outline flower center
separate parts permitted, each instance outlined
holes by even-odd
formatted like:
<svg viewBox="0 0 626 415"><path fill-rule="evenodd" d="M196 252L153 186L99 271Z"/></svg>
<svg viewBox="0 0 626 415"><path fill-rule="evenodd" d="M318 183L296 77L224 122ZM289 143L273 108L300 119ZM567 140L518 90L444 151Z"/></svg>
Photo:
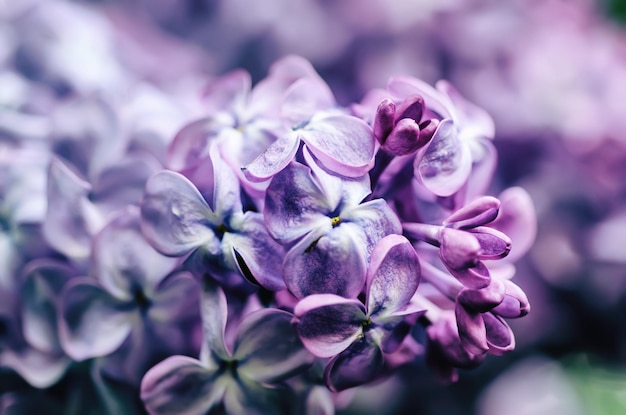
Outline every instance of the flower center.
<svg viewBox="0 0 626 415"><path fill-rule="evenodd" d="M338 216L336 216L331 218L331 223L332 227L334 227L338 226L341 222L341 218Z"/></svg>

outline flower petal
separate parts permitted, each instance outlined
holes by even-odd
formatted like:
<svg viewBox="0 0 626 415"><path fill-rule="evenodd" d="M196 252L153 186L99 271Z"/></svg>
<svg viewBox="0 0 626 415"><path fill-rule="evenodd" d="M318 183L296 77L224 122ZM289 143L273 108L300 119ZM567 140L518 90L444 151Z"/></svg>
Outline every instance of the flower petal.
<svg viewBox="0 0 626 415"><path fill-rule="evenodd" d="M24 280L22 286L21 297L23 305L22 312L22 328L24 337L29 344L43 352L56 353L60 351L57 329L57 308L60 295L66 282L75 275L74 269L66 264L54 260L40 259L29 263L24 270Z"/></svg>
<svg viewBox="0 0 626 415"><path fill-rule="evenodd" d="M423 97L425 106L428 110L436 112L441 118L453 118L453 108L449 98L428 84L418 79L406 76L398 76L390 78L386 89L398 99L406 99L412 96L419 96Z"/></svg>
<svg viewBox="0 0 626 415"><path fill-rule="evenodd" d="M88 256L92 235L104 225L104 219L88 198L91 188L90 184L81 179L62 162L58 159L53 159L50 164L47 189L48 203L46 218L43 224L43 233L49 244L60 252L72 258L84 258Z"/></svg>
<svg viewBox="0 0 626 415"><path fill-rule="evenodd" d="M237 233L225 233L222 243L224 252L231 252L236 262L236 266L245 278L271 291L278 291L284 289L285 285L282 275L282 262L284 255L284 248L270 236L264 223L262 215L255 212L246 212L240 228Z"/></svg>
<svg viewBox="0 0 626 415"><path fill-rule="evenodd" d="M457 229L468 229L487 224L492 221L497 217L501 203L499 199L489 196L483 196L473 200L450 215L443 223L444 227L450 225Z"/></svg>
<svg viewBox="0 0 626 415"><path fill-rule="evenodd" d="M230 354L227 349L224 342L228 311L225 294L216 282L205 277L202 282L202 290L200 299L201 315L203 326L203 341L200 359L207 367L218 368L221 361L230 360Z"/></svg>
<svg viewBox="0 0 626 415"><path fill-rule="evenodd" d="M411 244L405 237L398 235L389 235L380 240L372 252L367 273L367 297L366 302L369 316L383 317L401 309L408 304L417 289L420 278L420 268L417 254Z"/></svg>
<svg viewBox="0 0 626 415"><path fill-rule="evenodd" d="M209 151L210 155L210 160L213 167L213 179L214 177L212 201L213 210L218 217L228 217L234 213L242 211L242 207L239 180L236 174L232 171L227 163L225 163L220 154L219 148L216 144L212 144Z"/></svg>
<svg viewBox="0 0 626 415"><path fill-rule="evenodd" d="M141 206L141 230L151 244L158 250L166 255L181 256L204 244L212 246L219 245L219 241L211 227L219 225L219 221L195 186L186 178L180 174L169 171L163 171L154 175L148 180L144 197Z"/></svg>
<svg viewBox="0 0 626 415"><path fill-rule="evenodd" d="M353 208L350 208L341 212L342 219L345 219L345 225L350 225L361 229L365 237L365 242L367 254L369 256L374 247L380 239L391 234L398 234L402 233L402 226L397 216L389 206L384 199L376 199L361 204Z"/></svg>
<svg viewBox="0 0 626 415"><path fill-rule="evenodd" d="M319 357L330 357L336 355L344 350L357 339L362 332L362 323L367 321L364 306L357 300L348 299L332 294L314 294L306 297L299 302L294 309L294 313L298 319L297 327L300 338L309 351Z"/></svg>
<svg viewBox="0 0 626 415"><path fill-rule="evenodd" d="M366 264L365 249L362 245L365 238L358 234L364 232L355 226L348 223L331 230L325 229L310 233L299 242L287 253L283 262L283 274L287 288L299 299L311 294L326 293L339 295L349 298L354 298L359 294L365 281Z"/></svg>
<svg viewBox="0 0 626 415"><path fill-rule="evenodd" d="M486 313L483 315L486 332L486 337L489 348L489 353L495 355L501 355L508 351L515 349L515 339L512 330L504 320L499 316L490 313Z"/></svg>
<svg viewBox="0 0 626 415"><path fill-rule="evenodd" d="M434 135L426 149L423 157L416 157L414 167L416 176L426 188L438 196L449 196L457 192L465 183L469 177L472 165L471 154L467 145L460 141L456 127L451 119L445 119L440 122Z"/></svg>
<svg viewBox="0 0 626 415"><path fill-rule="evenodd" d="M59 329L61 344L68 355L78 361L93 357L107 355L118 349L132 330L135 310L129 307L128 303L120 301L90 280L85 278L76 278L69 282L63 290L60 306Z"/></svg>
<svg viewBox="0 0 626 415"><path fill-rule="evenodd" d="M330 225L330 220L328 216L332 211L319 187L315 183L312 177L310 168L298 163L292 163L273 178L267 190L265 202L264 217L271 236L283 244L292 242L313 230L323 221Z"/></svg>
<svg viewBox="0 0 626 415"><path fill-rule="evenodd" d="M511 249L511 240L503 233L490 227L480 226L475 228L468 230L480 243L481 249L479 256L480 259L500 259L507 256Z"/></svg>
<svg viewBox="0 0 626 415"><path fill-rule="evenodd" d="M95 276L106 289L117 297L130 300L135 289L147 290L147 295L151 295L154 288L174 267L178 263L175 259L166 257L155 250L146 240L143 236L140 229L140 217L139 210L134 207L128 207L110 221L95 237L92 250L92 269Z"/></svg>
<svg viewBox="0 0 626 415"><path fill-rule="evenodd" d="M450 228L442 228L439 233L440 247L440 256L443 262L450 271L459 271L476 266L481 248L479 241L471 234L467 232Z"/></svg>
<svg viewBox="0 0 626 415"><path fill-rule="evenodd" d="M344 115L330 115L310 122L304 129L300 130L302 140L307 144L311 151L327 169L348 177L359 177L364 175L373 167L375 151L375 141L371 128L363 121L355 117Z"/></svg>
<svg viewBox="0 0 626 415"><path fill-rule="evenodd" d="M465 307L475 312L486 313L503 302L505 295L505 286L503 281L495 279L492 279L488 286L480 289L465 289L461 291L457 297L457 301Z"/></svg>
<svg viewBox="0 0 626 415"><path fill-rule="evenodd" d="M295 408L296 403L294 394L292 389L282 384L274 385L264 385L248 378L244 375L240 375L236 380L232 378L228 378L228 384L224 398L224 407L226 415L237 415L241 414L252 415L264 415L268 414L285 415L290 415L296 413Z"/></svg>
<svg viewBox="0 0 626 415"><path fill-rule="evenodd" d="M526 295L522 289L511 281L504 279L506 280L501 280L504 286L505 293L504 300L496 307L491 311L495 314L507 318L518 318L527 315L530 311L530 304Z"/></svg>
<svg viewBox="0 0 626 415"><path fill-rule="evenodd" d="M273 383L290 377L313 363L313 357L304 347L292 323L293 315L285 311L274 309L264 309L252 313L245 317L238 329L233 356L238 362L238 373L242 374L249 378L261 383Z"/></svg>
<svg viewBox="0 0 626 415"><path fill-rule="evenodd" d="M477 355L486 352L489 348L487 341L485 324L482 313L471 311L461 305L457 302L455 309L455 314L457 322L458 332L465 350L472 354Z"/></svg>
<svg viewBox="0 0 626 415"><path fill-rule="evenodd" d="M271 178L286 167L294 158L300 144L300 140L299 133L295 131L289 131L279 137L257 157L247 165L241 168L248 180L255 182L267 180Z"/></svg>
<svg viewBox="0 0 626 415"><path fill-rule="evenodd" d="M47 388L59 381L64 374L72 361L63 354L50 354L30 348L17 352L10 349L4 349L0 359L0 365L12 368L32 386L38 388Z"/></svg>
<svg viewBox="0 0 626 415"><path fill-rule="evenodd" d="M225 391L222 383L215 381L215 372L206 368L199 360L185 356L171 356L150 369L143 378L141 384L141 398L148 412L152 415L204 415L213 407L221 402Z"/></svg>
<svg viewBox="0 0 626 415"><path fill-rule="evenodd" d="M299 79L289 86L284 95L280 111L281 118L292 128L297 128L310 120L316 112L331 109L335 104L335 100L332 92L326 83L320 77L304 77Z"/></svg>
<svg viewBox="0 0 626 415"><path fill-rule="evenodd" d="M199 291L198 281L190 274L186 272L179 272L169 276L158 285L152 298L152 305L148 311L150 319L155 322L160 322L167 323L199 317L200 314L198 290Z"/></svg>
<svg viewBox="0 0 626 415"><path fill-rule="evenodd" d="M483 138L493 139L495 135L495 125L493 120L489 114L483 109L468 101L446 80L441 80L436 83L436 88L448 97L455 110L455 116L454 121L460 125L466 137L470 138L485 137Z"/></svg>
<svg viewBox="0 0 626 415"><path fill-rule="evenodd" d="M498 216L490 226L501 231L511 239L512 243L511 253L507 257L507 261L515 261L523 256L532 245L536 237L537 231L537 219L534 205L530 196L527 191L520 187L511 187L502 192L499 196L502 206Z"/></svg>
<svg viewBox="0 0 626 415"><path fill-rule="evenodd" d="M324 377L327 385L331 391L336 392L361 385L374 380L382 373L384 362L384 358L381 349L376 345L364 337L355 342L347 349L329 361L324 372Z"/></svg>

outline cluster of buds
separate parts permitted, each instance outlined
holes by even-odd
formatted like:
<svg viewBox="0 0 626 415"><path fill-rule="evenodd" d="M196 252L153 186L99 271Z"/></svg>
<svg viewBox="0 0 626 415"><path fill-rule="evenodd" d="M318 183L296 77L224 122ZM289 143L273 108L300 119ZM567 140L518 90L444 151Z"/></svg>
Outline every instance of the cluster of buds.
<svg viewBox="0 0 626 415"><path fill-rule="evenodd" d="M91 361L95 379L114 379L135 389L150 414L257 413L331 413L337 393L391 376L398 367L426 357L446 380L456 379L456 368L474 367L488 354L501 354L514 348L514 336L504 319L528 314L529 304L524 292L510 280L515 271L512 261L524 254L533 241L536 220L528 195L520 188L507 189L497 198L484 195L494 173L493 123L486 113L464 99L444 80L434 88L414 78L398 77L348 108L339 105L330 89L306 60L290 55L273 64L267 77L253 87L248 72L235 71L213 81L202 92L203 116L190 120L168 141L164 154L156 144L129 136L131 122L97 99L85 100L54 116L58 123L47 141L10 143L0 154L1 181L0 244L0 296L18 301L5 302L8 335L3 338L0 361L36 387L45 388L57 382L75 362ZM36 165L25 174L23 158ZM37 187L27 195L25 184Z"/></svg>

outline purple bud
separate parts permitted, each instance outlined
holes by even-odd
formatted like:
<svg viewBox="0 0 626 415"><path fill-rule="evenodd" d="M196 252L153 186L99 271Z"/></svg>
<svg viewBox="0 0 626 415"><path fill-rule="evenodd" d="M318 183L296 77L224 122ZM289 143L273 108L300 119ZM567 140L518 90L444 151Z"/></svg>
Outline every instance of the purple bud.
<svg viewBox="0 0 626 415"><path fill-rule="evenodd" d="M395 104L389 99L385 98L380 103L377 108L373 126L374 135L381 145L384 145L387 138L394 126L394 121L396 110Z"/></svg>
<svg viewBox="0 0 626 415"><path fill-rule="evenodd" d="M420 132L419 127L415 121L405 117L398 122L388 136L382 147L387 151L395 155L400 156L406 155L415 152L423 145L420 141Z"/></svg>
<svg viewBox="0 0 626 415"><path fill-rule="evenodd" d="M496 307L492 310L494 314L507 318L517 318L522 317L528 314L530 310L530 305L527 296L521 288L509 280L502 280L505 291L505 295L503 301Z"/></svg>
<svg viewBox="0 0 626 415"><path fill-rule="evenodd" d="M403 119L409 119L413 120L417 123L419 123L422 117L424 110L424 101L422 97L418 95L409 97L405 100L397 107L396 111L396 115L395 122L397 123Z"/></svg>
<svg viewBox="0 0 626 415"><path fill-rule="evenodd" d="M502 303L505 297L505 286L503 281L496 279L492 279L490 284L486 287L481 289L463 289L456 298L457 303L471 311L485 313Z"/></svg>
<svg viewBox="0 0 626 415"><path fill-rule="evenodd" d="M492 221L497 217L500 204L499 200L490 196L484 196L474 200L455 212L444 221L444 225L450 225L457 229L469 229L486 224Z"/></svg>

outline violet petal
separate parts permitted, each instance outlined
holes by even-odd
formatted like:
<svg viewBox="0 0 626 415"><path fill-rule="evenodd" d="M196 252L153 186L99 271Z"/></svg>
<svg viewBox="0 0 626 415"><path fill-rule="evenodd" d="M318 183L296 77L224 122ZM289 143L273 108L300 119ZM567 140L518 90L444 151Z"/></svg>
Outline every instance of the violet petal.
<svg viewBox="0 0 626 415"><path fill-rule="evenodd" d="M292 324L293 314L284 311L273 309L262 309L246 316L239 327L234 347L233 358L238 361L238 372L260 383L273 383L290 377L307 367L313 362L313 356L306 350L297 334L293 322Z"/></svg>
<svg viewBox="0 0 626 415"><path fill-rule="evenodd" d="M420 278L420 270L418 256L411 244L405 237L398 235L390 235L381 239L371 253L370 262L367 272L367 297L366 302L369 316L382 316L392 314L406 306L409 302L417 289Z"/></svg>
<svg viewBox="0 0 626 415"><path fill-rule="evenodd" d="M119 348L132 330L133 326L135 309L129 307L129 303L120 301L90 280L85 278L76 278L69 282L63 290L60 307L59 324L60 339L64 349L69 356L78 361L93 357L108 355Z"/></svg>
<svg viewBox="0 0 626 415"><path fill-rule="evenodd" d="M475 228L468 230L480 243L481 249L479 256L480 259L500 259L507 256L511 249L511 240L503 233L490 227L480 226Z"/></svg>
<svg viewBox="0 0 626 415"><path fill-rule="evenodd" d="M381 145L384 145L387 138L394 126L395 114L396 110L395 105L392 100L388 98L384 98L377 107L373 125L373 132L375 137Z"/></svg>
<svg viewBox="0 0 626 415"><path fill-rule="evenodd" d="M505 295L505 285L501 280L493 279L487 287L479 289L465 289L461 291L457 297L457 301L465 307L475 312L486 313L503 302Z"/></svg>
<svg viewBox="0 0 626 415"><path fill-rule="evenodd" d="M331 213L331 208L328 204L322 192L314 182L311 176L311 169L299 163L292 163L273 178L267 190L265 202L264 217L269 232L275 239L284 244L294 241L316 228L323 222L330 226L330 219L327 215Z"/></svg>
<svg viewBox="0 0 626 415"><path fill-rule="evenodd" d="M463 344L463 347L469 352L475 355L486 352L489 348L487 341L486 334L485 324L482 313L471 311L457 303L455 309L455 314L457 322L458 332Z"/></svg>
<svg viewBox="0 0 626 415"><path fill-rule="evenodd" d="M487 224L492 221L497 217L501 203L499 199L489 196L483 196L473 200L450 215L443 223L445 225L450 225L457 229L468 229Z"/></svg>
<svg viewBox="0 0 626 415"><path fill-rule="evenodd" d="M257 157L247 165L242 167L242 171L249 180L255 182L265 181L271 178L287 166L293 159L299 147L300 141L300 134L296 131L289 131L279 137Z"/></svg>
<svg viewBox="0 0 626 415"><path fill-rule="evenodd" d="M181 256L202 245L219 246L219 241L211 227L220 225L219 221L195 186L185 177L177 173L169 171L162 171L151 177L146 184L146 190L141 207L141 228L143 233L155 248L166 255Z"/></svg>
<svg viewBox="0 0 626 415"><path fill-rule="evenodd" d="M302 140L307 144L311 151L321 162L329 170L348 177L359 177L364 175L373 167L375 151L375 141L371 128L363 121L355 117L344 115L331 115L310 122L304 129L300 130Z"/></svg>
<svg viewBox="0 0 626 415"><path fill-rule="evenodd" d="M489 353L495 355L501 355L508 351L515 349L515 339L512 331L506 322L502 318L491 313L485 313L483 317L486 330L486 339L489 346Z"/></svg>
<svg viewBox="0 0 626 415"><path fill-rule="evenodd" d="M205 414L222 400L225 390L222 383L215 383L215 372L206 368L199 360L184 356L171 356L150 369L145 375L141 383L141 398L146 408L151 415L171 415L175 414L196 415L201 415Z"/></svg>
<svg viewBox="0 0 626 415"><path fill-rule="evenodd" d="M422 157L416 157L414 167L416 176L423 183L426 188L438 196L450 196L459 190L465 183L470 175L472 163L470 151L466 144L460 141L456 127L451 119L444 119L439 124Z"/></svg>
<svg viewBox="0 0 626 415"><path fill-rule="evenodd" d="M330 230L324 229L310 233L287 252L283 262L283 274L287 288L298 298L302 298L308 295L320 293L327 293L340 295L349 298L354 298L360 293L365 281L366 264L365 251L363 244L364 237L358 234L364 232L359 228L349 223Z"/></svg>
<svg viewBox="0 0 626 415"><path fill-rule="evenodd" d="M367 319L363 305L357 300L348 299L332 294L314 294L306 297L299 302L294 309L294 313L298 319L297 327L300 338L309 351L319 357L330 357L336 355L346 349L351 343L355 341L362 332L362 325Z"/></svg>
<svg viewBox="0 0 626 415"><path fill-rule="evenodd" d="M381 349L376 345L364 337L355 342L347 349L329 361L324 372L324 377L327 385L331 390L336 392L361 385L376 379L381 373L384 363L384 358Z"/></svg>

